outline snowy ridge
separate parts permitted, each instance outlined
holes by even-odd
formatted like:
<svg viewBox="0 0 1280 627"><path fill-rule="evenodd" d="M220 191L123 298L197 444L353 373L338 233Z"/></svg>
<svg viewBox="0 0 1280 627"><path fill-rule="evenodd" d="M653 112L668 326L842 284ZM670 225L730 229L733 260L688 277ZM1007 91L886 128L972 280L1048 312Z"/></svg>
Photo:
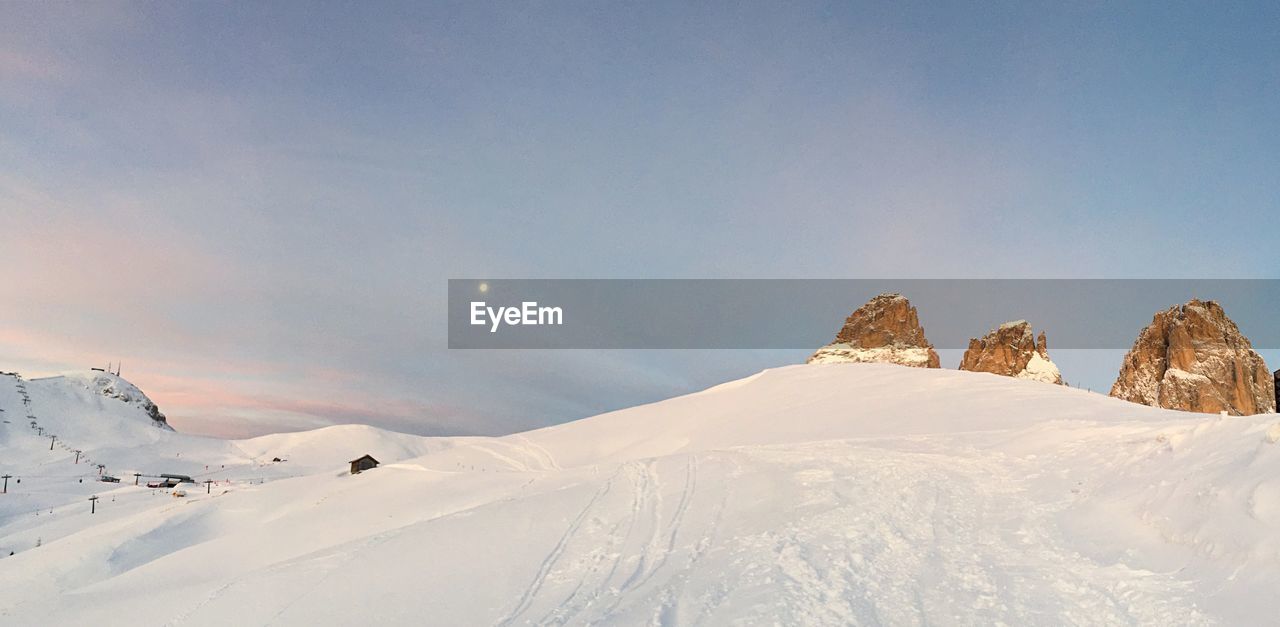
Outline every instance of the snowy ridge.
<svg viewBox="0 0 1280 627"><path fill-rule="evenodd" d="M80 493L39 515L10 515L0 521L0 545L20 549L0 563L0 622L19 624L327 624L360 620L391 624L601 624L1252 624L1271 620L1270 594L1280 568L1280 416L1228 418L1154 409L1079 390L977 373L870 364L783 367L686 396L502 438L420 438L350 426L225 443L161 432L163 454L238 459L255 472L275 472L262 482L233 482L177 500L129 485L102 488L98 514L90 515ZM373 446L384 446L384 466L352 477L344 462ZM0 406L8 410L16 397L0 379ZM287 450L290 462L262 462L267 453ZM169 582L166 595L150 593L157 581Z"/></svg>

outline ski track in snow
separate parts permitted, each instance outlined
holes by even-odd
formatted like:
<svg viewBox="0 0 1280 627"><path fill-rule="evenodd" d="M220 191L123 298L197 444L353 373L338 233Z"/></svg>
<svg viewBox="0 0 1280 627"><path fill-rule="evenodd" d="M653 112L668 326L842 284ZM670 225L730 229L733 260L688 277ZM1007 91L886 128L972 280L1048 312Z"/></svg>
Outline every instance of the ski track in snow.
<svg viewBox="0 0 1280 627"><path fill-rule="evenodd" d="M472 445L472 449L478 451L482 452L506 464L513 470L526 472L531 470L529 465L499 451L495 448L501 444L494 446L490 446Z"/></svg>
<svg viewBox="0 0 1280 627"><path fill-rule="evenodd" d="M534 580L511 613L498 620L497 625L512 625L534 606L548 607L536 620L527 620L525 624L558 625L570 623L580 618L589 623L606 622L631 592L643 589L661 572L675 552L684 527L684 518L695 495L698 463L697 456L690 455L686 460L678 502L670 512L664 508L661 460L621 463L616 476L607 484L615 490L620 477L625 477L630 494L626 506L611 524L602 520L611 515L605 502L608 491L596 493L579 515L569 525L556 545L546 557ZM551 579L575 581L566 595L559 589L540 594ZM599 519L598 529L583 533L584 521ZM674 593L664 587L656 594L668 598ZM693 553L684 568L690 568L698 556Z"/></svg>
<svg viewBox="0 0 1280 627"><path fill-rule="evenodd" d="M578 532L584 522L591 513L597 502L610 492L619 473L615 472L592 496L585 506L569 524L553 549L543 559L533 580L524 591L514 609L506 616L497 621L497 625L510 625L528 609L545 583L549 574L567 548L570 542Z"/></svg>
<svg viewBox="0 0 1280 627"><path fill-rule="evenodd" d="M562 468L557 462L553 454L545 447L535 442L522 434L517 434L512 437L523 444L533 455L541 460L543 469L552 470L561 470Z"/></svg>

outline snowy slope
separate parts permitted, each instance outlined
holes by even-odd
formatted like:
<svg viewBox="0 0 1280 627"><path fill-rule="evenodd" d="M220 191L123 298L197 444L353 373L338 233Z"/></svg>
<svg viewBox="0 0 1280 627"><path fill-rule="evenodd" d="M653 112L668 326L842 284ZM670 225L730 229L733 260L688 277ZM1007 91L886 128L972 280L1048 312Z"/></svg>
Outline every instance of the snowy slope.
<svg viewBox="0 0 1280 627"><path fill-rule="evenodd" d="M167 433L132 452L140 465L149 451L184 458L239 460L236 472L257 472L262 482L234 481L178 499L131 485L95 485L100 510L91 516L80 493L35 515L9 515L0 522L0 545L20 549L0 563L0 622L16 624L332 624L356 621L419 625L632 624L1257 624L1274 620L1269 596L1280 575L1280 431L1277 415L1227 418L1151 409L1068 388L983 374L871 364L784 367L683 397L504 438L428 439L350 426L229 443ZM343 463L375 445L385 451L384 466L352 477ZM0 379L0 404L8 413L15 398ZM263 461L284 450L289 462Z"/></svg>
<svg viewBox="0 0 1280 627"><path fill-rule="evenodd" d="M355 425L233 441L183 434L152 418L153 403L129 381L100 372L83 372L32 380L0 375L0 474L10 474L9 490L0 501L0 555L79 530L76 524L64 527L48 524L63 505L78 513L89 496L122 486L133 488L136 473L141 484L163 473L177 473L215 481L220 488L330 471L347 460L368 452L387 462L414 457L452 445L449 439L435 440ZM133 498L152 495L147 490L127 491L104 498ZM98 482L100 473L121 478L120 485ZM286 461L273 464L276 456Z"/></svg>

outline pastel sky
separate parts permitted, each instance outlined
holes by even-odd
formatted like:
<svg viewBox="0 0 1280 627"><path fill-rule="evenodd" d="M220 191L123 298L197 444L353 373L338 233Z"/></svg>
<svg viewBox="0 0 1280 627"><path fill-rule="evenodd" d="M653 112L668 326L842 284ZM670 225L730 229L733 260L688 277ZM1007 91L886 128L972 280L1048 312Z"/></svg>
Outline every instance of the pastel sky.
<svg viewBox="0 0 1280 627"><path fill-rule="evenodd" d="M1278 278L1275 252L1280 233L1280 4L1240 3L520 3L114 3L6 2L0 8L0 368L35 374L123 361L123 374L149 393L180 429L235 436L356 421L420 433L505 433L679 394L804 357L804 351L447 351L443 304L447 278L1104 277ZM1113 378L1119 355L1059 357L1069 379L1100 389Z"/></svg>

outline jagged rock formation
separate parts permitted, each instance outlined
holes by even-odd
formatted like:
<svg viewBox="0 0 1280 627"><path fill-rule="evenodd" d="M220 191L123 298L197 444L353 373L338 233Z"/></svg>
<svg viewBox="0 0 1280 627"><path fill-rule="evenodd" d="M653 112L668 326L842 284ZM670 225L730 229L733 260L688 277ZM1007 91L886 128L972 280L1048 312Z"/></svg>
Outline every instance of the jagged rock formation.
<svg viewBox="0 0 1280 627"><path fill-rule="evenodd" d="M1274 411L1276 404L1274 375L1217 302L1193 300L1184 305L1173 307L1155 315L1151 324L1142 331L1124 360L1120 373L1111 391L1111 396L1142 404L1180 410L1210 413L1225 411L1233 415L1249 415Z"/></svg>
<svg viewBox="0 0 1280 627"><path fill-rule="evenodd" d="M1043 331L1036 337L1030 324L1024 320L1005 323L980 339L971 339L960 365L959 370L991 373L1018 378L1034 380L1057 384L1063 384L1060 370L1048 357L1046 336Z"/></svg>
<svg viewBox="0 0 1280 627"><path fill-rule="evenodd" d="M1273 381L1275 393L1275 400L1276 404L1273 407L1278 411L1280 411L1280 369L1274 372L1274 381Z"/></svg>
<svg viewBox="0 0 1280 627"><path fill-rule="evenodd" d="M833 342L821 348L808 359L806 363L831 363L848 362L871 363L891 363L915 367L940 368L939 358L933 347L926 339L916 310L905 297L895 293L876 296L849 316Z"/></svg>

